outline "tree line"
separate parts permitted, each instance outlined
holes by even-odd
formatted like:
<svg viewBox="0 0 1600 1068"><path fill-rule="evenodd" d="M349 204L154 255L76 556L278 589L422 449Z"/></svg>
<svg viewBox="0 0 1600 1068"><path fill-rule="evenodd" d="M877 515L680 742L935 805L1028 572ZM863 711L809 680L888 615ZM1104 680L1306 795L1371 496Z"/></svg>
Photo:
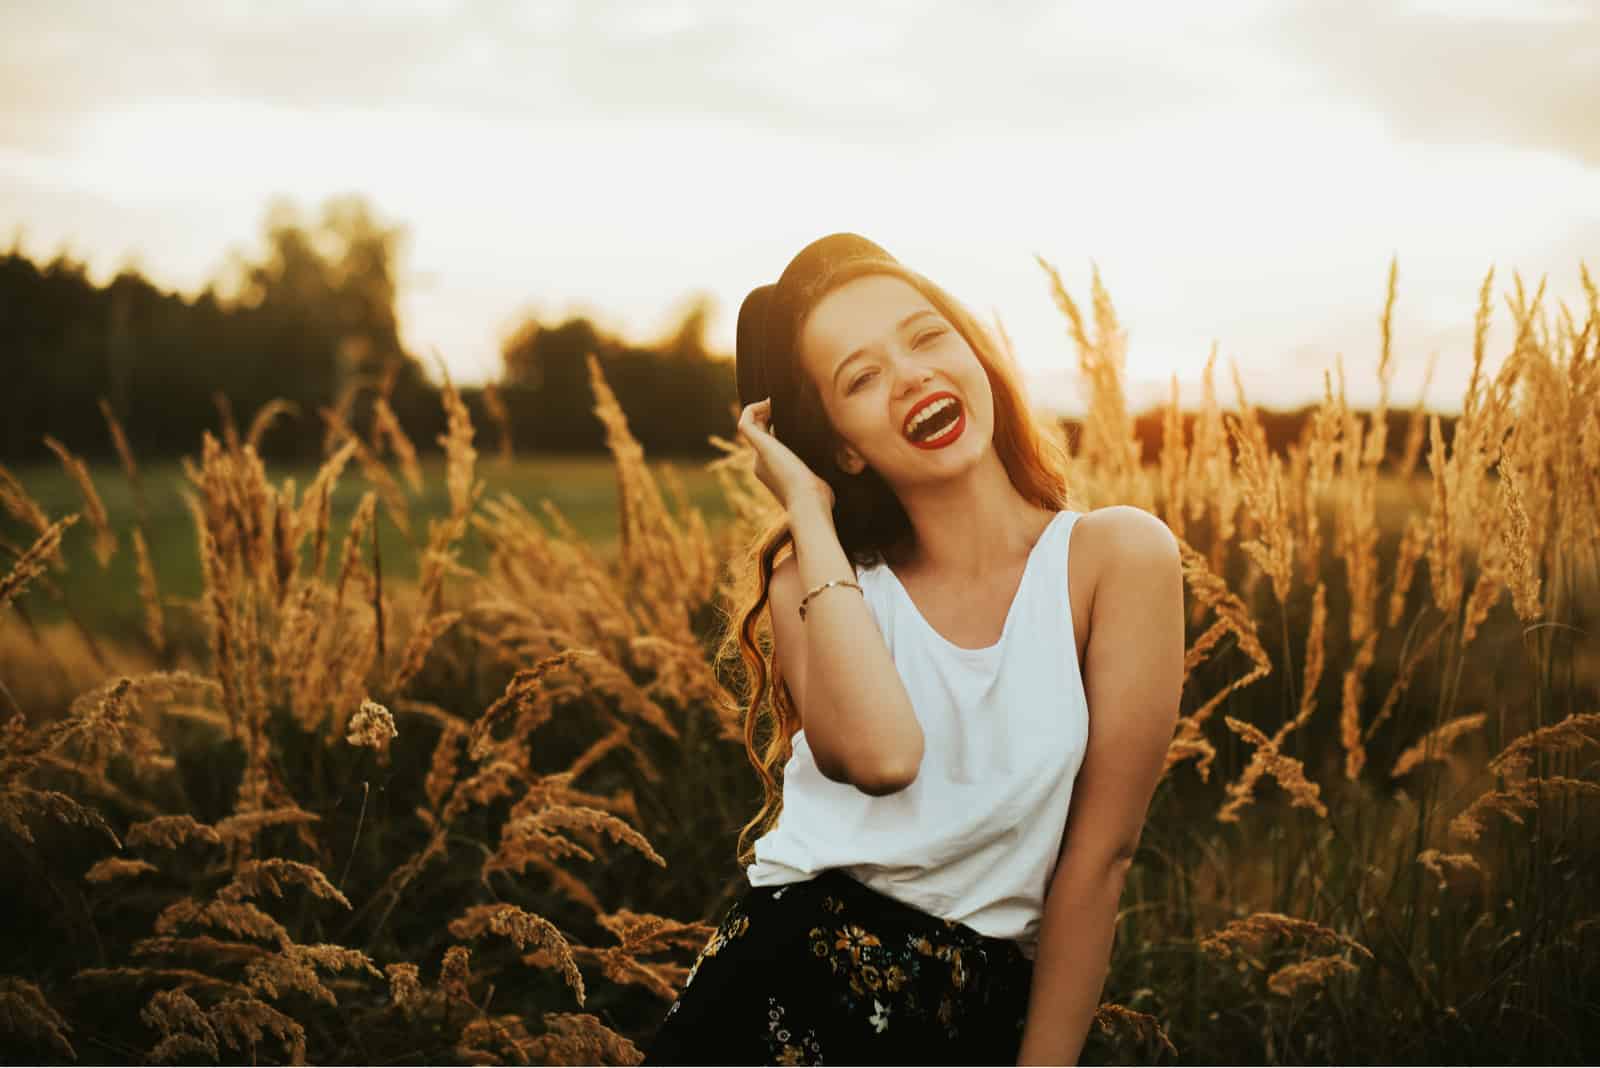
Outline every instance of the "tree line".
<svg viewBox="0 0 1600 1068"><path fill-rule="evenodd" d="M438 383L398 336L396 269L406 230L382 222L359 195L331 199L309 220L289 201L274 202L264 218L265 254L253 259L236 254L229 267L194 297L164 291L131 267L102 286L90 281L84 264L64 253L38 264L14 246L0 256L0 368L13 400L0 427L0 459L17 463L48 459L46 434L91 457L110 458L115 452L101 406L116 416L136 453L150 459L196 453L202 433L243 425L274 403L277 416L259 440L263 456L283 462L315 462L344 431L370 436L376 399L383 396L407 437L428 452L445 426ZM627 343L580 315L552 325L529 317L503 340L501 379L491 386L460 388L487 449L509 444L519 453L589 453L604 450L604 430L594 415L586 358L595 354L641 445L650 456L698 457L715 454L709 436L734 437L737 395L732 359L708 349L704 331L714 307L701 297L666 335L648 344ZM1273 449L1297 440L1312 409L1259 413ZM1136 432L1148 457L1159 453L1163 419L1159 409L1136 416ZM1405 413L1390 411L1390 450L1405 440ZM1079 438L1075 420L1065 419L1069 441Z"/></svg>
<svg viewBox="0 0 1600 1068"><path fill-rule="evenodd" d="M369 432L374 398L383 396L418 449L430 449L445 426L437 380L400 341L396 308L396 266L405 230L382 223L359 196L329 200L310 221L288 202L275 202L264 221L265 254L253 260L239 256L195 297L163 290L134 268L125 268L103 286L91 281L85 265L64 252L41 264L14 247L0 255L0 368L13 398L0 430L0 458L18 462L47 459L46 434L87 455L109 459L115 451L101 408L102 397L140 456L169 457L196 452L202 433L245 423L276 400L279 414L259 440L264 456L292 463L319 459L334 425ZM508 433L517 450L588 452L604 449L603 428L595 416L585 360L597 356L641 443L652 455L710 454L709 434L733 435L736 390L731 359L709 352L703 338L711 304L703 299L692 304L677 328L655 343L639 345L612 336L582 316L551 326L529 318L502 345L503 374L487 396L482 387L462 387L476 425Z"/></svg>

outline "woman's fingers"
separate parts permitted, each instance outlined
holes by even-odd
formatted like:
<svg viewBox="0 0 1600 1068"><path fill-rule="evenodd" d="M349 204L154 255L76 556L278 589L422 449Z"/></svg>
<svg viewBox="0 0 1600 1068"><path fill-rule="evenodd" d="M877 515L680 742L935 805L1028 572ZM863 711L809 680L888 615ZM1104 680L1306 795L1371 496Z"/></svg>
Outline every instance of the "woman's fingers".
<svg viewBox="0 0 1600 1068"><path fill-rule="evenodd" d="M782 500L782 488L769 465L773 448L780 447L770 431L771 410L769 397L745 406L738 419L738 433L755 452L755 474L764 485Z"/></svg>
<svg viewBox="0 0 1600 1068"><path fill-rule="evenodd" d="M738 425L741 433L745 433L750 427L758 428L764 432L770 433L770 397L747 405L741 413Z"/></svg>

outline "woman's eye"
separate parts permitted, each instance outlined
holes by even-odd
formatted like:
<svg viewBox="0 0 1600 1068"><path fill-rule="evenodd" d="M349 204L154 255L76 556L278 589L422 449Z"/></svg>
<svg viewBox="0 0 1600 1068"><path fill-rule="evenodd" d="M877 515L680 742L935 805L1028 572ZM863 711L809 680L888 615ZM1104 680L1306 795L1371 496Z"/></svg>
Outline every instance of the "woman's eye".
<svg viewBox="0 0 1600 1068"><path fill-rule="evenodd" d="M860 386L871 379L875 375L876 371L867 371L853 381L850 386L848 392L853 393Z"/></svg>
<svg viewBox="0 0 1600 1068"><path fill-rule="evenodd" d="M941 336L945 332L940 328L935 328L924 332L915 339L913 343L914 347L920 346L923 341Z"/></svg>

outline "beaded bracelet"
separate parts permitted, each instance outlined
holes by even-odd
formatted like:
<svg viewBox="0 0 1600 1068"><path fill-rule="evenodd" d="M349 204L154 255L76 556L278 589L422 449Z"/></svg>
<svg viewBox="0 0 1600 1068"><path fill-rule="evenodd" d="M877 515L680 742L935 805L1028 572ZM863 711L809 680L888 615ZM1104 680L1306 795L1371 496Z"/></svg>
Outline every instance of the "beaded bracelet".
<svg viewBox="0 0 1600 1068"><path fill-rule="evenodd" d="M856 582L845 580L833 580L824 583L810 590L802 599L799 606L799 614L802 621L806 618L806 603L813 596L829 587L836 586L843 586L853 588L864 594L861 588Z"/></svg>

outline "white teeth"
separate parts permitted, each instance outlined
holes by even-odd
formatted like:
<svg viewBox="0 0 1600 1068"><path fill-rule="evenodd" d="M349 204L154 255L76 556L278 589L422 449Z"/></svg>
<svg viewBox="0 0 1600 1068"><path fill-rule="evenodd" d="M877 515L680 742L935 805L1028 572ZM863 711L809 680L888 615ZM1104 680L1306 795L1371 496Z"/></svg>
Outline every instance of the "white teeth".
<svg viewBox="0 0 1600 1068"><path fill-rule="evenodd" d="M914 438L917 430L928 418L950 406L956 404L955 398L945 397L929 405L923 409L907 424L905 433L908 438Z"/></svg>

